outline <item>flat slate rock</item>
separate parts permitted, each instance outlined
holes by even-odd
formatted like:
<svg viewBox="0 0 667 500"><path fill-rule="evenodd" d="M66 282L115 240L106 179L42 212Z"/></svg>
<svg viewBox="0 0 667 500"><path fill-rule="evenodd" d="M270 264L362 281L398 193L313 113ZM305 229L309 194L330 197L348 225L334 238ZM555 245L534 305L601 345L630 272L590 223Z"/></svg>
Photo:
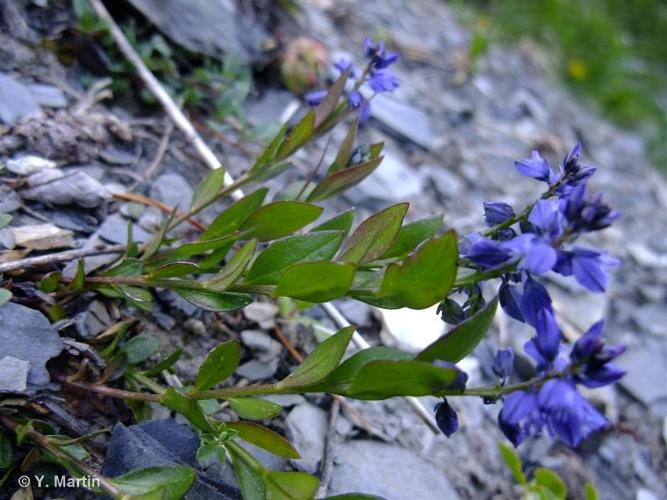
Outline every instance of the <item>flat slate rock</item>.
<svg viewBox="0 0 667 500"><path fill-rule="evenodd" d="M190 428L171 419L149 421L127 427L119 422L114 426L102 470L104 476L113 477L124 474L132 470L150 467L185 465L195 467L195 456L199 443L199 439ZM196 468L197 476L191 488L183 498L187 500L230 500L240 498L239 492L233 486L211 477Z"/></svg>
<svg viewBox="0 0 667 500"><path fill-rule="evenodd" d="M258 52L266 35L259 26L242 17L236 10L233 3L223 0L129 0L132 5L140 11L168 37L190 51L220 58L225 54L231 54L245 62L252 60L252 56Z"/></svg>
<svg viewBox="0 0 667 500"><path fill-rule="evenodd" d="M4 360L3 365L7 365L7 357L15 358L29 363L26 392L32 393L49 383L50 377L45 365L48 360L60 354L63 346L60 337L49 321L41 312L16 303L9 302L0 307L0 343ZM13 368L19 368L17 364ZM0 387L0 393L4 391Z"/></svg>
<svg viewBox="0 0 667 500"><path fill-rule="evenodd" d="M419 500L438 499L457 500L459 497L447 478L444 471L404 448L367 440L347 441L334 449L334 467L328 494L333 495L356 492L374 495L393 500Z"/></svg>
<svg viewBox="0 0 667 500"><path fill-rule="evenodd" d="M11 126L24 116L41 112L41 107L29 89L29 88L8 75L0 73L0 121Z"/></svg>

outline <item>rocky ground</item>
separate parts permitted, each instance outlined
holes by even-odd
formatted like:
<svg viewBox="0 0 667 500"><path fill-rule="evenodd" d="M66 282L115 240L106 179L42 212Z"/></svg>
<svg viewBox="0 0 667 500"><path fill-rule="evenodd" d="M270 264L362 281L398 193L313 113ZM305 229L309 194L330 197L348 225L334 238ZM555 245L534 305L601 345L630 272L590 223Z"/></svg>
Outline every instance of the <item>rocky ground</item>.
<svg viewBox="0 0 667 500"><path fill-rule="evenodd" d="M332 211L354 206L368 213L395 202L411 201L409 219L444 212L446 224L464 233L480 227L483 201L506 201L521 207L537 195L540 187L516 173L512 163L536 147L556 161L576 142L583 143L585 159L599 167L591 185L624 214L613 227L598 234L595 243L623 260L607 296L593 296L557 279L550 286L570 340L600 317L606 318L606 336L629 347L619 363L629 372L618 386L590 394L615 425L574 452L544 438L519 449L528 467L549 466L561 474L577 499L585 482L591 479L604 499L667 498L667 211L667 181L648 161L639 136L619 130L590 112L548 75L545 55L535 46L495 47L471 70L465 62L470 35L446 4L436 1L304 2L302 11L288 29L321 40L337 56L357 57L365 34L383 33L397 45L403 56L396 68L402 85L393 97L373 100L375 114L361 136L386 143L386 157L379 171L330 206ZM0 40L0 160L0 212L14 214L14 223L0 233L4 261L43 249L126 242L126 220L134 219L134 240L145 241L164 217L159 209L125 201L122 193L142 193L171 206L188 206L194 186L207 172L178 132L165 135L166 121L158 111L96 101L100 95L83 92L76 63L67 67L36 41L47 32L52 35L69 21L63 14L46 20L39 2L2 2ZM333 447L326 453L334 462L328 494L361 491L395 499L513 498L517 493L496 449L502 437L494 421L498 407L456 400L462 428L450 439L432 433L401 399L374 403L350 403L369 424L366 429L349 409L342 412L333 430ZM90 339L129 313L141 320L145 332L161 340L160 354L183 348L184 355L175 367L180 378L188 382L205 353L223 339L239 335L250 355L237 374L252 382L280 377L292 364L282 345L273 338L276 324L306 352L314 343L306 320L285 324L277 320L277 307L260 301L237 315L218 316L199 311L165 293L155 314L136 313L83 297L74 319L59 322L61 334L80 340ZM286 410L274 427L289 436L305 458L289 464L268 455L263 458L275 469L290 467L315 473L325 456L325 440L329 426L330 399L292 396L279 400ZM432 311L387 314L358 303L342 302L340 308L370 339L416 349L441 333L444 326ZM183 447L177 431L166 437L158 431L131 427L114 432L104 469L110 473L127 467L150 442ZM498 318L493 335L464 363L473 384L492 381L488 360L498 345L512 345L518 352L530 333L513 320ZM295 98L273 80L247 102L248 117L258 128L289 114ZM70 432L85 432L99 410L129 424L129 411L119 406L69 408L55 392L42 400ZM246 169L252 156L233 146L234 130L226 130L227 141L209 132L207 138L233 176ZM275 194L297 178L306 176L323 142L297 157L296 169L273 183ZM213 485L229 480L229 472L215 466L206 473ZM0 346L8 345L12 332L6 322L0 323ZM162 163L153 165L164 136L170 139ZM333 327L318 309L304 317ZM87 260L87 266L103 266L106 256ZM246 47L250 42L239 33L232 41ZM165 460L158 449L150 457ZM35 166L47 159L51 168ZM169 416L156 410L156 419Z"/></svg>

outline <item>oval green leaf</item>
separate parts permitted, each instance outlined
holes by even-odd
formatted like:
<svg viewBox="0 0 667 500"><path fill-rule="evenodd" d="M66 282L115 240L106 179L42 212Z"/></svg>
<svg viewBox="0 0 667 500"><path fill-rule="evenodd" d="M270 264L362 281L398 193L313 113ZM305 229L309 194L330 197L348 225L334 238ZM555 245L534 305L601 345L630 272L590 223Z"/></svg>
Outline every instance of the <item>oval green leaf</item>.
<svg viewBox="0 0 667 500"><path fill-rule="evenodd" d="M290 442L283 437L271 430L258 424L247 422L228 422L226 426L237 431L240 438L278 456L290 459L301 459L300 455Z"/></svg>
<svg viewBox="0 0 667 500"><path fill-rule="evenodd" d="M428 346L417 355L415 359L423 361L432 361L436 359L456 363L472 352L477 345L486 334L491 324L497 308L498 298L496 297L476 313L472 316L454 327L448 332Z"/></svg>
<svg viewBox="0 0 667 500"><path fill-rule="evenodd" d="M195 389L198 391L204 391L223 381L231 375L239 364L240 358L240 344L238 340L232 340L221 344L210 351L207 357L199 369L195 383Z"/></svg>
<svg viewBox="0 0 667 500"><path fill-rule="evenodd" d="M343 239L343 233L339 231L321 231L319 232L290 236L275 242L261 253L257 257L245 278L250 284L275 284L288 266L296 263L333 258Z"/></svg>
<svg viewBox="0 0 667 500"><path fill-rule="evenodd" d="M338 260L343 262L356 264L376 260L390 248L399 230L408 208L408 203L401 203L390 207L370 217L361 223L349 238Z"/></svg>
<svg viewBox="0 0 667 500"><path fill-rule="evenodd" d="M317 219L322 212L322 208L311 204L294 201L277 201L258 208L241 224L240 231L248 238L256 238L262 241L277 239L291 234Z"/></svg>
<svg viewBox="0 0 667 500"><path fill-rule="evenodd" d="M227 400L234 412L241 418L251 420L258 420L271 419L277 416L282 410L281 406L271 401L255 398L232 398Z"/></svg>
<svg viewBox="0 0 667 500"><path fill-rule="evenodd" d="M387 298L406 307L417 309L423 309L429 307L443 299L447 293L452 287L455 279L458 265L458 247L456 233L451 230L440 237L426 242L412 255L407 257L401 264L393 263L387 267L378 296L382 298Z"/></svg>
<svg viewBox="0 0 667 500"><path fill-rule="evenodd" d="M127 498L140 498L146 500L177 500L181 499L190 488L196 476L195 470L187 466L173 466L169 467L152 467L131 471L125 474L109 479Z"/></svg>
<svg viewBox="0 0 667 500"><path fill-rule="evenodd" d="M317 261L295 264L286 269L278 282L275 292L276 296L286 296L310 302L324 302L342 297L350 288L354 278L355 268L354 264L344 264L327 261Z"/></svg>
<svg viewBox="0 0 667 500"><path fill-rule="evenodd" d="M183 288L173 290L180 295L186 300L196 306L203 309L212 311L221 312L230 311L240 309L250 304L253 300L251 295L242 293L223 293L202 289L187 289Z"/></svg>
<svg viewBox="0 0 667 500"><path fill-rule="evenodd" d="M459 372L457 369L438 367L426 362L409 360L403 361L382 360L368 363L360 370L345 395L358 399L379 400L397 396L414 396L437 395L442 394L449 388Z"/></svg>

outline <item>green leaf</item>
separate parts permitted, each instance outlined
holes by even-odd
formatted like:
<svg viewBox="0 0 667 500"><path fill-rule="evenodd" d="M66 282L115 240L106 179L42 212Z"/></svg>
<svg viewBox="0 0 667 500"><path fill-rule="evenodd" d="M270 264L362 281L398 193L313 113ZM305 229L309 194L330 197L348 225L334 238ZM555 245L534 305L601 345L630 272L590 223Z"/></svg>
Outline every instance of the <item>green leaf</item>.
<svg viewBox="0 0 667 500"><path fill-rule="evenodd" d="M595 487L592 483L588 482L587 482L584 487L584 494L585 500L598 500L599 498L597 491Z"/></svg>
<svg viewBox="0 0 667 500"><path fill-rule="evenodd" d="M435 236L443 225L442 215L423 219L405 225L401 228L396 238L391 247L381 258L384 259L405 256L424 241Z"/></svg>
<svg viewBox="0 0 667 500"><path fill-rule="evenodd" d="M174 207L167 218L162 224L158 232L156 232L148 243L141 257L141 261L146 261L158 251L162 245L166 235L177 211L177 207Z"/></svg>
<svg viewBox="0 0 667 500"><path fill-rule="evenodd" d="M85 270L84 263L83 259L79 259L77 263L77 270L75 275L71 283L71 287L75 290L79 290L79 289L83 288L85 281Z"/></svg>
<svg viewBox="0 0 667 500"><path fill-rule="evenodd" d="M534 471L534 480L538 485L542 486L548 490L553 494L553 497L559 500L565 500L567 493L567 488L560 476L548 468L540 467Z"/></svg>
<svg viewBox="0 0 667 500"><path fill-rule="evenodd" d="M149 273L148 278L151 279L161 279L173 277L181 277L190 274L198 273L202 271L198 265L191 262L183 261L177 261L162 266Z"/></svg>
<svg viewBox="0 0 667 500"><path fill-rule="evenodd" d="M317 261L295 264L286 269L278 282L275 292L275 296L286 296L311 302L325 302L343 296L350 288L354 278L355 266L351 264L344 264L327 261Z"/></svg>
<svg viewBox="0 0 667 500"><path fill-rule="evenodd" d="M322 213L322 208L311 204L293 201L278 201L263 206L254 211L241 225L240 231L249 238L256 238L262 241L277 239L291 234L315 220Z"/></svg>
<svg viewBox="0 0 667 500"><path fill-rule="evenodd" d="M319 479L312 475L302 472L272 472L267 475L265 482L267 493L267 498L274 500L310 500L314 498L319 485Z"/></svg>
<svg viewBox="0 0 667 500"><path fill-rule="evenodd" d="M0 229L4 227L12 221L13 217L13 216L4 213L0 213Z"/></svg>
<svg viewBox="0 0 667 500"><path fill-rule="evenodd" d="M139 259L133 258L124 258L120 263L104 272L102 275L107 277L126 276L140 276L143 272L143 263Z"/></svg>
<svg viewBox="0 0 667 500"><path fill-rule="evenodd" d="M335 159L328 169L328 173L331 174L347 166L350 160L358 128L358 119L355 118L339 148Z"/></svg>
<svg viewBox="0 0 667 500"><path fill-rule="evenodd" d="M255 499L262 500L266 499L266 491L264 481L259 471L250 466L239 454L232 452L231 455L235 473L243 499L246 500L253 500Z"/></svg>
<svg viewBox="0 0 667 500"><path fill-rule="evenodd" d="M281 406L271 401L255 398L232 398L227 400L229 403L233 411L241 418L251 420L258 420L271 419L278 415L282 410Z"/></svg>
<svg viewBox="0 0 667 500"><path fill-rule="evenodd" d="M315 110L311 109L306 114L295 126L280 145L275 158L282 159L287 157L308 141L313 135L315 128Z"/></svg>
<svg viewBox="0 0 667 500"><path fill-rule="evenodd" d="M257 424L248 422L227 422L226 426L238 432L238 437L265 450L282 457L290 459L300 459L301 457L297 450L293 447L291 443L281 436L267 428Z"/></svg>
<svg viewBox="0 0 667 500"><path fill-rule="evenodd" d="M196 477L195 469L185 466L172 466L170 467L152 467L131 471L125 474L109 479L114 485L118 487L126 498L146 500L180 500L190 488Z"/></svg>
<svg viewBox="0 0 667 500"><path fill-rule="evenodd" d="M182 349L178 349L175 351L166 358L156 364L147 370L143 371L143 375L150 377L160 374L163 370L167 370L177 362L180 357L182 353Z"/></svg>
<svg viewBox="0 0 667 500"><path fill-rule="evenodd" d="M401 264L393 263L387 267L378 296L390 299L407 307L415 309L423 309L429 307L443 299L452 287L456 277L458 256L458 247L456 235L453 231L449 231L439 238L427 241L412 255L407 257Z"/></svg>
<svg viewBox="0 0 667 500"><path fill-rule="evenodd" d="M243 308L250 304L253 300L251 295L242 293L223 293L200 289L184 289L174 289L174 291L180 295L186 300L192 304L202 309L219 312L231 311Z"/></svg>
<svg viewBox="0 0 667 500"><path fill-rule="evenodd" d="M270 168L273 161L276 157L278 150L284 141L289 124L285 123L274 137L271 142L257 159L253 166L247 171L247 176L256 180L255 178L265 173L267 166Z"/></svg>
<svg viewBox="0 0 667 500"><path fill-rule="evenodd" d="M11 291L10 291L5 288L0 288L0 306L6 303L11 299L13 295Z"/></svg>
<svg viewBox="0 0 667 500"><path fill-rule="evenodd" d="M250 240L229 260L219 273L202 283L202 287L215 291L223 291L227 289L237 281L244 271L252 257L257 244L257 240Z"/></svg>
<svg viewBox="0 0 667 500"><path fill-rule="evenodd" d="M497 308L498 298L496 297L485 305L485 306L472 316L454 327L448 332L432 343L420 352L415 359L425 361L441 360L456 363L472 352L477 345L485 336L491 324Z"/></svg>
<svg viewBox="0 0 667 500"><path fill-rule="evenodd" d="M335 216L312 229L311 232L326 231L332 230L343 231L345 236L349 233L354 220L355 213L353 208Z"/></svg>
<svg viewBox="0 0 667 500"><path fill-rule="evenodd" d="M318 383L322 381L335 369L343 355L353 335L355 328L351 326L342 329L324 341L287 377L276 384L279 387L304 387Z"/></svg>
<svg viewBox="0 0 667 500"><path fill-rule="evenodd" d="M384 399L396 396L412 396L439 395L448 389L459 373L458 369L437 367L429 363L409 360L405 361L381 360L367 363L358 373L345 395L358 399Z"/></svg>
<svg viewBox="0 0 667 500"><path fill-rule="evenodd" d="M145 334L141 334L132 338L122 346L122 351L126 353L128 362L131 364L136 364L142 362L153 354L158 348L160 343L159 339Z"/></svg>
<svg viewBox="0 0 667 500"><path fill-rule="evenodd" d="M195 390L200 391L207 390L229 377L234 371L238 365L240 360L240 344L238 340L232 340L221 344L210 351L207 357L199 369L195 383Z"/></svg>
<svg viewBox="0 0 667 500"><path fill-rule="evenodd" d="M136 306L146 310L150 310L150 305L152 301L152 296L149 290L137 286L121 285L117 285L113 288L120 293L120 295Z"/></svg>
<svg viewBox="0 0 667 500"><path fill-rule="evenodd" d="M62 274L57 271L46 274L39 284L39 289L46 293L50 293L55 291L58 287Z"/></svg>
<svg viewBox="0 0 667 500"><path fill-rule="evenodd" d="M324 200L340 193L352 187L360 182L373 172L381 162L383 157L382 157L363 163L345 168L337 171L324 178L307 197L305 201L314 202Z"/></svg>
<svg viewBox="0 0 667 500"><path fill-rule="evenodd" d="M226 252L234 241L239 237L238 233L234 233L207 240L201 240L185 244L166 252L165 257L172 261L176 261L183 259L212 250L215 251L224 248Z"/></svg>
<svg viewBox="0 0 667 500"><path fill-rule="evenodd" d="M225 172L223 168L218 168L210 172L195 189L190 207L190 211L197 211L211 202L218 194L221 190L224 184L224 178Z"/></svg>
<svg viewBox="0 0 667 500"><path fill-rule="evenodd" d="M499 443L499 450L503 459L516 481L521 485L525 485L527 481L524 473L523 473L521 460L517 453L511 448L503 443Z"/></svg>
<svg viewBox="0 0 667 500"><path fill-rule="evenodd" d="M352 383L357 377L362 368L371 362L381 360L392 360L396 361L412 359L412 355L401 351L391 347L383 346L375 346L359 351L347 359L332 371L324 380L317 384L317 391L336 393L346 393Z"/></svg>
<svg viewBox="0 0 667 500"><path fill-rule="evenodd" d="M252 213L261 206L268 191L268 188L261 188L233 203L213 220L209 226L202 234L199 239L202 240L209 240L235 232L248 217Z"/></svg>
<svg viewBox="0 0 667 500"><path fill-rule="evenodd" d="M205 432L214 432L214 430L204 413L198 401L190 398L174 389L173 387L169 387L161 398L161 403L168 408L181 414L186 417L193 427Z"/></svg>
<svg viewBox="0 0 667 500"><path fill-rule="evenodd" d="M360 224L347 241L339 260L343 262L356 264L376 260L390 248L399 230L408 207L408 203L402 203L390 207L370 217Z"/></svg>
<svg viewBox="0 0 667 500"><path fill-rule="evenodd" d="M246 276L246 282L254 284L273 284L277 282L287 267L298 262L310 261L333 258L342 241L344 234L340 231L319 231L319 232L290 236L276 242L259 254Z"/></svg>
<svg viewBox="0 0 667 500"><path fill-rule="evenodd" d="M13 452L14 448L12 440L8 435L1 431L0 432L0 470L6 469L10 467L12 463Z"/></svg>
<svg viewBox="0 0 667 500"><path fill-rule="evenodd" d="M332 113L336 108L352 70L351 66L343 72L330 88L325 98L315 110L316 115L315 126L319 127L326 120L330 117Z"/></svg>
<svg viewBox="0 0 667 500"><path fill-rule="evenodd" d="M372 159L379 157L383 150L384 146L384 142L373 143L369 148L370 156L371 160Z"/></svg>

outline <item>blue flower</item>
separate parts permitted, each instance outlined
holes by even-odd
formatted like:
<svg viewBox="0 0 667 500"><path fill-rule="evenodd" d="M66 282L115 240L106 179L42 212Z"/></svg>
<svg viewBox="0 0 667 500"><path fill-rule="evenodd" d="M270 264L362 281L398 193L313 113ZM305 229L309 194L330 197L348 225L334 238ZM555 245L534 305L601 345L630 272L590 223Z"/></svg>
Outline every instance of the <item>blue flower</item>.
<svg viewBox="0 0 667 500"><path fill-rule="evenodd" d="M367 36L364 41L364 50L365 56L371 60L372 67L375 69L384 69L396 62L399 58L399 54L394 52L386 52L384 42L380 41L376 43L371 38Z"/></svg>
<svg viewBox="0 0 667 500"><path fill-rule="evenodd" d="M494 374L504 382L513 373L514 354L511 348L507 349L499 349L496 353L493 363L491 367Z"/></svg>
<svg viewBox="0 0 667 500"><path fill-rule="evenodd" d="M540 408L545 415L548 428L551 433L561 439L564 443L573 448L578 446L580 442L592 433L600 430L607 426L608 422L576 389L573 383L566 380L553 379L546 382L539 391L538 401Z"/></svg>
<svg viewBox="0 0 667 500"><path fill-rule="evenodd" d="M371 116L371 106L369 100L363 100L358 110L358 117L360 126L364 124Z"/></svg>
<svg viewBox="0 0 667 500"><path fill-rule="evenodd" d="M549 379L539 390L515 391L505 398L498 419L499 427L508 439L517 447L528 436L539 436L545 428L553 435L559 438L568 446L575 447L592 433L600 430L607 426L608 422L576 389L572 381L557 379Z"/></svg>
<svg viewBox="0 0 667 500"><path fill-rule="evenodd" d="M625 352L625 347L620 345L607 346L601 340L603 321L601 320L591 326L575 343L570 353L570 360L575 366L574 380L590 388L601 387L616 382L626 373L622 369L608 363Z"/></svg>
<svg viewBox="0 0 667 500"><path fill-rule="evenodd" d="M449 438L458 428L459 424L457 414L448 402L446 398L443 398L443 401L435 406L435 420L440 430Z"/></svg>
<svg viewBox="0 0 667 500"><path fill-rule="evenodd" d="M619 260L611 257L603 252L577 247L573 247L573 249L568 251L559 251L558 258L554 270L565 276L574 275L578 283L587 289L593 292L603 292L606 290L608 278L606 268L613 267L619 264Z"/></svg>
<svg viewBox="0 0 667 500"><path fill-rule="evenodd" d="M352 109L360 108L359 107L363 100L361 93L355 90L352 90L348 95L348 106Z"/></svg>
<svg viewBox="0 0 667 500"><path fill-rule="evenodd" d="M506 281L503 281L498 291L500 305L509 316L519 321L524 322L525 320L520 308L521 297L521 293L516 285L512 285Z"/></svg>
<svg viewBox="0 0 667 500"><path fill-rule="evenodd" d="M488 225L491 226L505 222L515 216L514 210L511 205L501 202L484 202L484 217Z"/></svg>
<svg viewBox="0 0 667 500"><path fill-rule="evenodd" d="M468 245L464 244L461 249L461 254L475 263L486 269L495 268L507 262L513 255L511 251L501 242L480 237L472 239L475 241Z"/></svg>
<svg viewBox="0 0 667 500"><path fill-rule="evenodd" d="M540 155L538 151L533 150L530 158L515 162L515 167L523 175L545 182L549 182L551 175L551 169L549 163Z"/></svg>
<svg viewBox="0 0 667 500"><path fill-rule="evenodd" d="M382 71L376 71L372 73L368 81L368 83L371 89L376 92L393 92L399 86L398 79L392 72L384 70Z"/></svg>
<svg viewBox="0 0 667 500"><path fill-rule="evenodd" d="M598 194L588 197L586 195L586 185L582 184L570 190L560 197L560 210L567 220L568 227L574 232L593 231L603 229L611 225L621 214L618 210L614 210L602 202L602 196Z"/></svg>
<svg viewBox="0 0 667 500"><path fill-rule="evenodd" d="M325 90L319 90L313 91L308 93L304 95L305 101L311 106L318 106L326 97L328 92Z"/></svg>
<svg viewBox="0 0 667 500"><path fill-rule="evenodd" d="M356 69L353 65L352 62L344 58L340 58L337 62L334 63L334 67L341 73L343 73L347 70L351 68L350 77L353 78L355 77Z"/></svg>
<svg viewBox="0 0 667 500"><path fill-rule="evenodd" d="M580 164L581 144L576 144L572 150L565 156L562 167L563 173L567 180L567 184L571 186L576 186L588 179L595 173L596 168L591 166Z"/></svg>

